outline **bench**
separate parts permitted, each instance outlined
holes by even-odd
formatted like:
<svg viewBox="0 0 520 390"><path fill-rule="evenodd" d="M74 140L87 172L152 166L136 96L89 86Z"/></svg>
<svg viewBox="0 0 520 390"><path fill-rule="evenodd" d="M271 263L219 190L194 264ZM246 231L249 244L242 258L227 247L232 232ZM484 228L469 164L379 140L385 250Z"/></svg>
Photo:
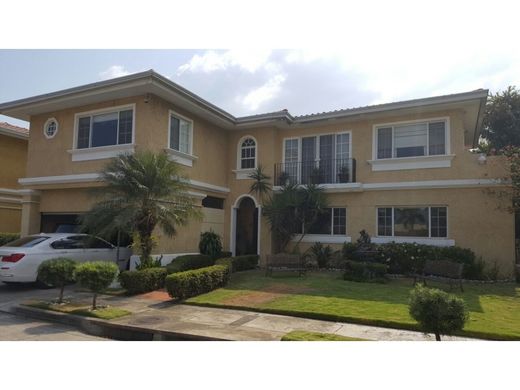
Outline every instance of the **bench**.
<svg viewBox="0 0 520 390"><path fill-rule="evenodd" d="M426 280L447 280L450 286L450 291L452 288L453 281L458 281L461 291L463 291L462 281L463 265L449 260L427 260L425 263L422 274L414 274L414 286L419 278L426 286Z"/></svg>
<svg viewBox="0 0 520 390"><path fill-rule="evenodd" d="M299 276L305 275L306 271L303 261L302 257L298 255L279 253L280 254L268 255L267 254L266 276L271 276L273 271L293 271L298 272Z"/></svg>

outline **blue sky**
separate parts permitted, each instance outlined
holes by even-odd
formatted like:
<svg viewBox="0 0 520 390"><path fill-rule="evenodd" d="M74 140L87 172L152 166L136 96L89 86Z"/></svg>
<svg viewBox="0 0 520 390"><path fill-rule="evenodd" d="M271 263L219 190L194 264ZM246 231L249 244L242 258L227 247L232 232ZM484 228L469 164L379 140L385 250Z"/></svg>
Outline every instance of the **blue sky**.
<svg viewBox="0 0 520 390"><path fill-rule="evenodd" d="M456 43L445 48L442 56L432 55L431 47L406 50L406 46L394 47L387 53L384 48L372 53L363 47L321 50L312 49L294 50L49 50L0 50L0 103L137 72L151 68L236 116L286 109L296 115L465 91L488 87L493 93L510 85L520 85L520 60L517 54L499 50L484 56L477 45L467 46L463 52ZM27 126L26 123L0 115L0 120Z"/></svg>

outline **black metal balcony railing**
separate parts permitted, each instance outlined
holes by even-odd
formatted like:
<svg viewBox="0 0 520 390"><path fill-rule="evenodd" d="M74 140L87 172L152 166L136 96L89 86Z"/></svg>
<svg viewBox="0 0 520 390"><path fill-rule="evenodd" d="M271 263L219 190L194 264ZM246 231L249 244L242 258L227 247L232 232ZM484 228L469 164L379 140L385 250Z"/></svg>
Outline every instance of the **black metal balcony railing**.
<svg viewBox="0 0 520 390"><path fill-rule="evenodd" d="M305 185L310 184L327 184L352 183L356 181L356 163L355 159L326 159L328 160L289 162L275 164L274 174L274 185L279 186L289 183Z"/></svg>

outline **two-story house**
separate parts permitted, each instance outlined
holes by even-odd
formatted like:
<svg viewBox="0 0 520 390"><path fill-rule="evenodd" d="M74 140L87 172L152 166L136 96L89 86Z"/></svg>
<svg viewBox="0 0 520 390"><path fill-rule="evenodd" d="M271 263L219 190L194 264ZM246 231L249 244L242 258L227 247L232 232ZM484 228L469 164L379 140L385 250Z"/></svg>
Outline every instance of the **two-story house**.
<svg viewBox="0 0 520 390"><path fill-rule="evenodd" d="M23 190L18 182L18 178L25 177L25 172L27 157L27 149L29 134L30 130L4 122L0 122L0 232L17 233L20 231L21 212L22 208L22 196Z"/></svg>
<svg viewBox="0 0 520 390"><path fill-rule="evenodd" d="M272 237L262 212L261 202L249 190L251 182L247 175L260 164L271 177L275 192L288 177L303 185L312 181L321 184L327 193L330 208L303 238L305 246L317 241L337 246L357 238L360 230L365 229L375 242L416 242L437 245L456 245L470 248L490 264L498 264L503 275L512 275L514 268L514 217L498 206L496 198L490 194L506 173L498 158L485 158L469 151L478 141L488 91L484 90L294 117L287 110L237 118L153 71L141 73L11 102L0 104L0 113L31 122L26 176L18 181L28 190L23 197L22 234L51 231L61 224L70 224L93 204L88 189L99 184L99 171L108 160L120 153L144 149L163 151L184 167L190 179L190 193L202 208L204 217L181 229L174 239L159 236L158 252L168 259L178 254L197 252L200 232L212 229L222 235L225 248L237 254L258 253L263 257L272 251Z"/></svg>

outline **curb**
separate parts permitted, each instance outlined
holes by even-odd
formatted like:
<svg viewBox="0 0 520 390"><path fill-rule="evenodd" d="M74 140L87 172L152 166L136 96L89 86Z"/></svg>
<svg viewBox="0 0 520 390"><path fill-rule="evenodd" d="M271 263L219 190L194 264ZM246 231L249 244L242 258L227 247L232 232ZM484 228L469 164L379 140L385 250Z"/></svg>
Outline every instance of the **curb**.
<svg viewBox="0 0 520 390"><path fill-rule="evenodd" d="M85 317L47 310L20 305L16 305L11 310L12 314L19 315L36 319L64 324L75 328L91 335L122 341L232 341L234 340L221 338L169 331L152 329L133 325L113 323L103 320Z"/></svg>

